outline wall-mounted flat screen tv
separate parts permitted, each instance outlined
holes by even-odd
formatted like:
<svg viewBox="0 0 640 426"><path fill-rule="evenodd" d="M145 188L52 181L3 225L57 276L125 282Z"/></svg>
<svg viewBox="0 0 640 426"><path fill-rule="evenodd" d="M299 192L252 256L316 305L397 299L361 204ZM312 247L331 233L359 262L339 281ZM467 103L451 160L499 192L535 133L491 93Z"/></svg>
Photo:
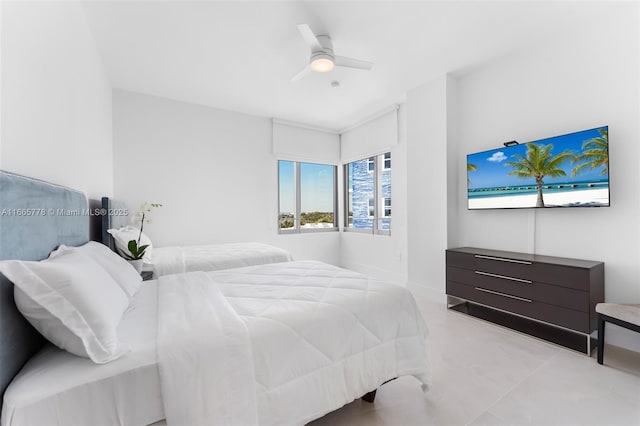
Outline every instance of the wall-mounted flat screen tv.
<svg viewBox="0 0 640 426"><path fill-rule="evenodd" d="M609 190L608 126L596 128L540 140L467 155L468 209L531 208L574 207L604 207L610 205Z"/></svg>

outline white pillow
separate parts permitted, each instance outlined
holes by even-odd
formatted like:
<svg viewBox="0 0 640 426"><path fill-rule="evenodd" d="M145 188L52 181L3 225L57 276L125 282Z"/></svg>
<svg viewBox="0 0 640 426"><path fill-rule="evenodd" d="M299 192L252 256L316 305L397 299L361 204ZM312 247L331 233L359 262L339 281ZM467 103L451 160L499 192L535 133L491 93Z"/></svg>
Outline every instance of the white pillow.
<svg viewBox="0 0 640 426"><path fill-rule="evenodd" d="M116 248L119 254L121 252L129 254L128 246L129 240L135 240L137 241L140 234L140 229L132 226L127 226L117 229L109 229L107 232L111 234L115 240ZM145 263L152 263L152 250L153 248L152 243L148 236L143 232L140 238L140 246L144 245L148 245L148 246L143 257Z"/></svg>
<svg viewBox="0 0 640 426"><path fill-rule="evenodd" d="M142 276L123 258L104 245L95 241L91 241L81 246L72 247L61 245L55 251L51 253L50 258L54 258L62 254L75 251L87 255L102 267L113 279L117 283L127 296L130 302L138 291L142 281Z"/></svg>
<svg viewBox="0 0 640 426"><path fill-rule="evenodd" d="M84 254L76 252L68 252L46 260L38 262L11 260L0 262L0 270L15 286L14 298L18 309L33 326L46 338L58 347L76 355L89 358L96 363L102 364L118 358L125 352L118 345L116 329L129 303L127 296L106 271L93 260Z"/></svg>

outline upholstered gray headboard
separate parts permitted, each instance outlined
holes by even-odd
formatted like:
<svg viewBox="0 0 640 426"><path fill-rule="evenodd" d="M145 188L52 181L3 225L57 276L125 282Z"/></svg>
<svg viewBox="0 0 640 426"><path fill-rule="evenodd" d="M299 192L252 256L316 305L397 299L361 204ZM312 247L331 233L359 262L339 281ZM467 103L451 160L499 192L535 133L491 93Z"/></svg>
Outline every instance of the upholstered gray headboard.
<svg viewBox="0 0 640 426"><path fill-rule="evenodd" d="M109 229L117 229L127 225L128 221L128 210L126 204L122 202L113 200L107 197L102 197L102 243L109 247L116 252L115 243L111 235L106 231Z"/></svg>
<svg viewBox="0 0 640 426"><path fill-rule="evenodd" d="M89 239L89 215L87 197L81 192L46 182L0 170L0 260L14 259L23 260L40 260L46 258L52 250L61 244L76 246L86 243ZM30 357L42 347L44 340L31 326L18 311L14 303L12 283L0 273L0 399L4 394L6 387Z"/></svg>

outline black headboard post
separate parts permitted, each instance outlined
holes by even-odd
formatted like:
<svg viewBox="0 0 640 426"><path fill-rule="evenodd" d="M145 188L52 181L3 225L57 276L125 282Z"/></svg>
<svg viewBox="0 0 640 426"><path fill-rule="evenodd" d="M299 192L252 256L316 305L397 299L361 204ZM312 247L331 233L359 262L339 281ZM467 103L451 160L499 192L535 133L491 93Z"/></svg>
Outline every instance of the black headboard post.
<svg viewBox="0 0 640 426"><path fill-rule="evenodd" d="M111 229L109 212L110 210L110 199L107 197L102 197L101 202L101 214L102 234L102 238L101 242L108 247L115 251L115 244L111 236L106 230Z"/></svg>
<svg viewBox="0 0 640 426"><path fill-rule="evenodd" d="M102 240L101 205L101 201L96 199L88 199L88 201L90 212L89 218L90 222L90 233L89 237L91 241L101 242Z"/></svg>
<svg viewBox="0 0 640 426"><path fill-rule="evenodd" d="M14 259L18 260L35 261L46 258L52 250L61 244L76 246L86 243L89 239L89 215L87 197L81 192L64 187L0 170L0 260ZM15 306L13 294L13 284L0 274L0 399L4 394L5 390L13 378L32 355L43 346L44 340L21 315Z"/></svg>

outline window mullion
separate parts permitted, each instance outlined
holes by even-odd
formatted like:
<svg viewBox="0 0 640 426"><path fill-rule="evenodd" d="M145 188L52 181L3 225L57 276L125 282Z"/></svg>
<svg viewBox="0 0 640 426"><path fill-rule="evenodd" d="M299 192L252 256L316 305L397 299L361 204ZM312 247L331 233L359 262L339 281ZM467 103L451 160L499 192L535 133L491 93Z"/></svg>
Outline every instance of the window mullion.
<svg viewBox="0 0 640 426"><path fill-rule="evenodd" d="M350 209L349 200L349 163L343 165L343 180L342 184L343 188L343 208L344 214L342 231L346 231L349 226L349 207Z"/></svg>
<svg viewBox="0 0 640 426"><path fill-rule="evenodd" d="M294 183L295 195L295 215L294 224L296 232L300 232L301 226L301 188L300 167L300 163L296 161L294 164L294 173L295 179Z"/></svg>
<svg viewBox="0 0 640 426"><path fill-rule="evenodd" d="M374 186L373 190L374 206L374 213L372 230L372 234L377 234L378 223L379 219L379 207L378 203L379 191L379 178L378 174L380 168L379 165L379 157L381 156L376 156L374 162L374 168L373 172L374 176Z"/></svg>
<svg viewBox="0 0 640 426"><path fill-rule="evenodd" d="M333 202L333 226L335 229L339 229L339 205L338 201L339 197L338 192L338 167L334 165L333 169L333 173L334 177L333 182L333 195L334 193Z"/></svg>

